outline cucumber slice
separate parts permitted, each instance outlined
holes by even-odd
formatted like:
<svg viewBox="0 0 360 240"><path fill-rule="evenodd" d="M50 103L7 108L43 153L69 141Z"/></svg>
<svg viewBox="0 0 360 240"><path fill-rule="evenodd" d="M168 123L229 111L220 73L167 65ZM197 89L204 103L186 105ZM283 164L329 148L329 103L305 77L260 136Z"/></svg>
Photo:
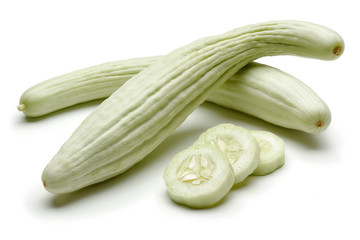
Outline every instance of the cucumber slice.
<svg viewBox="0 0 360 240"><path fill-rule="evenodd" d="M255 138L251 135L247 129L231 124L220 124L205 131L198 139L195 144L205 144L214 145L218 147L228 158L233 168L235 176L235 184L239 183L252 173L257 167L260 155L260 149Z"/></svg>
<svg viewBox="0 0 360 240"><path fill-rule="evenodd" d="M194 145L174 156L165 170L163 177L169 196L173 201L186 206L194 208L201 208L210 207L218 202L229 192L233 185L234 181L234 175L233 170L225 154L221 152L218 148L210 145Z"/></svg>
<svg viewBox="0 0 360 240"><path fill-rule="evenodd" d="M249 131L251 135L253 135L257 141L260 147L260 158L258 166L251 175L260 176L268 174L283 166L285 159L285 146L284 142L281 138L274 134L270 132L266 131Z"/></svg>

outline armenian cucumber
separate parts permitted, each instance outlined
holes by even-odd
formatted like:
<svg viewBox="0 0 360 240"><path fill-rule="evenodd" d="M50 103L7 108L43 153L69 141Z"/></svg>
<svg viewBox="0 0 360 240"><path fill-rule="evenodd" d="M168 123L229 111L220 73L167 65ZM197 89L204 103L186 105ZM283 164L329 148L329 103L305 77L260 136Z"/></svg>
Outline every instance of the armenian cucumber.
<svg viewBox="0 0 360 240"><path fill-rule="evenodd" d="M81 103L99 99L107 98L128 80L153 63L158 57L147 57L141 58L131 59L109 62L82 69L58 76L39 83L29 88L21 95L18 107L18 110L23 112L28 117L40 117L53 112Z"/></svg>
<svg viewBox="0 0 360 240"><path fill-rule="evenodd" d="M276 68L253 62L247 65L234 75L221 87L212 93L207 100L221 106L236 110L259 118L276 125L313 134L318 134L326 130L331 122L331 111L325 102L307 85L298 79Z"/></svg>

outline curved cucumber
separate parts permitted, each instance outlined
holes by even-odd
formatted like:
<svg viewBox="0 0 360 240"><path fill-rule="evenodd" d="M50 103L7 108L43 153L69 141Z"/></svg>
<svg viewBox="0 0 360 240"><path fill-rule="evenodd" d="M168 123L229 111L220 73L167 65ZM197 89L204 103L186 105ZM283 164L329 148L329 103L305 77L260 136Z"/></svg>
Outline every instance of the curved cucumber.
<svg viewBox="0 0 360 240"><path fill-rule="evenodd" d="M165 170L163 177L168 193L172 200L180 204L195 208L200 208L209 207L215 204L219 201L229 192L233 185L234 181L234 174L231 166L226 156L216 147L208 145L194 145L174 156Z"/></svg>
<svg viewBox="0 0 360 240"><path fill-rule="evenodd" d="M268 174L283 166L285 158L285 146L284 142L281 138L274 134L270 132L266 131L256 131L252 130L248 132L253 136L254 136L260 147L260 156L259 163L257 167L251 175L259 176Z"/></svg>
<svg viewBox="0 0 360 240"><path fill-rule="evenodd" d="M23 112L27 117L40 117L58 110L78 104L93 100L107 98L128 80L142 71L156 61L160 57L146 57L115 61L101 64L82 69L58 76L39 83L29 88L21 95L18 107L18 110Z"/></svg>
<svg viewBox="0 0 360 240"><path fill-rule="evenodd" d="M132 78L108 98L86 118L62 146L43 171L42 178L43 184L47 190L53 193L64 193L71 192L108 179L121 173L143 159L180 126L182 122L220 86L239 70L250 62L258 58L269 55L294 55L312 57L327 60L337 59L338 55L336 49L344 45L340 35L329 29L315 24L297 21L275 21L250 25L216 36L201 39L173 51Z"/></svg>
<svg viewBox="0 0 360 240"><path fill-rule="evenodd" d="M258 165L260 154L260 149L255 138L244 128L231 124L221 124L207 130L201 135L195 144L204 144L213 145L219 148L227 157L233 168L235 176L235 184L239 183L242 181L254 171Z"/></svg>
<svg viewBox="0 0 360 240"><path fill-rule="evenodd" d="M222 106L252 115L279 126L303 131L308 133L317 134L322 132L327 129L331 122L331 113L326 103L308 86L298 79L276 68L253 62L247 65L234 75L219 89L209 96L207 100Z"/></svg>

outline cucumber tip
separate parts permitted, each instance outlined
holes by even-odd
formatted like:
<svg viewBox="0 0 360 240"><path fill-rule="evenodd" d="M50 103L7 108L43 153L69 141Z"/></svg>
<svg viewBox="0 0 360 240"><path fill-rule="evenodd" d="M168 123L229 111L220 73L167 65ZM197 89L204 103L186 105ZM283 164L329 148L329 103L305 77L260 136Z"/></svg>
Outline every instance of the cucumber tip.
<svg viewBox="0 0 360 240"><path fill-rule="evenodd" d="M324 126L324 122L320 120L316 123L316 127L319 128L323 127Z"/></svg>
<svg viewBox="0 0 360 240"><path fill-rule="evenodd" d="M25 104L21 104L17 106L17 109L20 111L24 111L26 109L26 105Z"/></svg>
<svg viewBox="0 0 360 240"><path fill-rule="evenodd" d="M338 45L334 47L333 50L333 54L336 56L340 56L341 55L343 51L343 47L340 45Z"/></svg>

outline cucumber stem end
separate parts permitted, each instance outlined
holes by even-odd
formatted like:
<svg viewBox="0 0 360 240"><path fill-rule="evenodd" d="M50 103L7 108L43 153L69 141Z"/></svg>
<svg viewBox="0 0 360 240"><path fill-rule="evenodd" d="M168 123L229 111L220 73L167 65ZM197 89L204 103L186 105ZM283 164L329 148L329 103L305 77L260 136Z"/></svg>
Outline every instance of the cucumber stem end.
<svg viewBox="0 0 360 240"><path fill-rule="evenodd" d="M324 126L324 122L320 120L320 121L317 122L316 125L317 128L320 128Z"/></svg>
<svg viewBox="0 0 360 240"><path fill-rule="evenodd" d="M333 48L333 52L335 56L340 56L341 55L343 51L343 47L339 45L338 45Z"/></svg>

